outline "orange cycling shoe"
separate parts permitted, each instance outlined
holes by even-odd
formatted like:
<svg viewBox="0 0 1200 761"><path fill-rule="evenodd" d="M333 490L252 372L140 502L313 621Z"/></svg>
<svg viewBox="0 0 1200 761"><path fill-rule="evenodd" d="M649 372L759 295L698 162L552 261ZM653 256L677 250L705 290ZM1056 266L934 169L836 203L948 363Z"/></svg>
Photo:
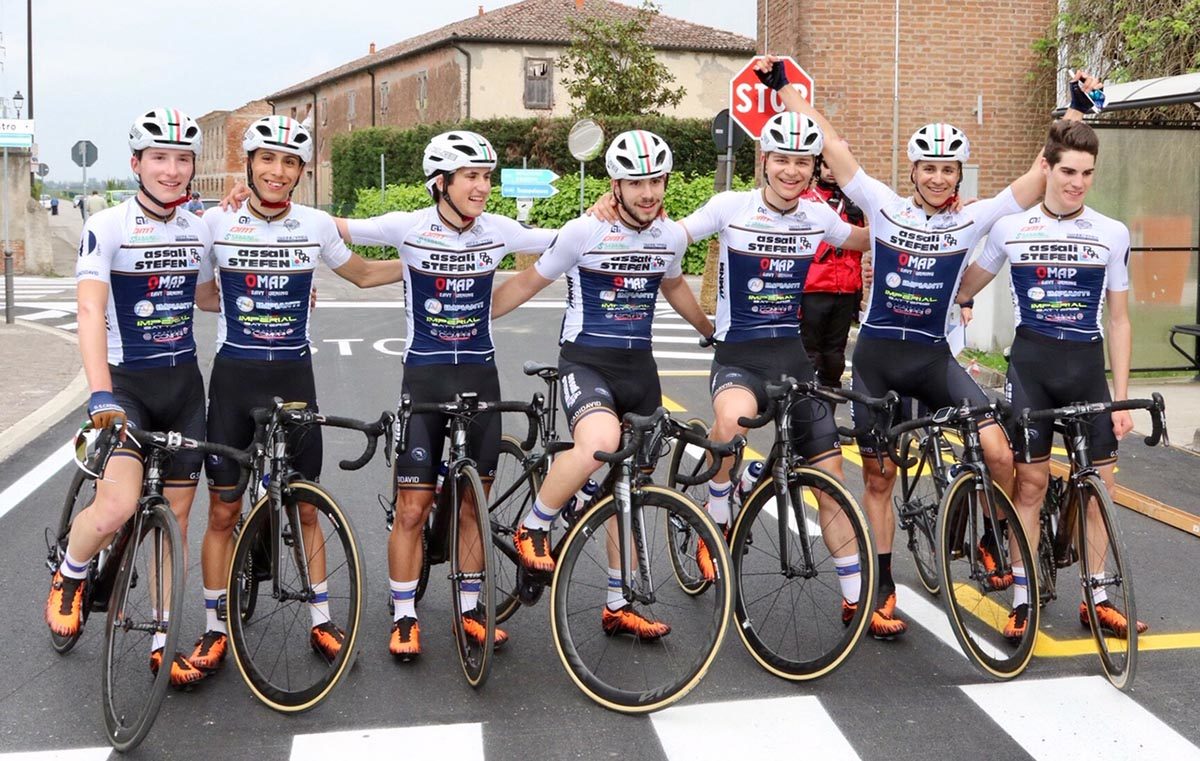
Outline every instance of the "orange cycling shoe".
<svg viewBox="0 0 1200 761"><path fill-rule="evenodd" d="M1029 607L1029 603L1024 603L1013 608L1003 631L1003 636L1010 642L1017 645L1025 635L1028 623Z"/></svg>
<svg viewBox="0 0 1200 761"><path fill-rule="evenodd" d="M633 608L632 604L627 604L615 611L605 606L602 616L602 627L606 635L611 636L625 634L633 636L642 641L653 641L661 638L669 634L671 630L670 626L662 622L652 621Z"/></svg>
<svg viewBox="0 0 1200 761"><path fill-rule="evenodd" d="M549 531L530 529L523 525L518 528L514 536L514 543L519 561L524 568L530 571L546 573L553 573L555 565L549 549Z"/></svg>
<svg viewBox="0 0 1200 761"><path fill-rule="evenodd" d="M1102 629L1120 638L1128 638L1128 621L1125 615L1110 602L1106 600L1096 604L1096 611L1099 622ZM1081 602L1079 608L1081 625L1090 628L1087 612L1086 604ZM1148 625L1141 621L1136 621L1137 631L1140 634L1148 630Z"/></svg>
<svg viewBox="0 0 1200 761"><path fill-rule="evenodd" d="M55 572L45 610L45 619L53 633L66 637L77 635L82 627L82 609L85 580L65 577L59 572Z"/></svg>
<svg viewBox="0 0 1200 761"><path fill-rule="evenodd" d="M177 652L171 664L170 675L170 683L172 687L181 687L196 683L206 676L205 672L198 669L181 653ZM152 651L150 659L150 668L154 676L158 674L163 658L163 649L159 648Z"/></svg>
<svg viewBox="0 0 1200 761"><path fill-rule="evenodd" d="M872 613L870 624L870 633L874 638L888 640L904 634L907 630L907 623L895 616L896 599L895 592L893 591L887 594L883 601Z"/></svg>
<svg viewBox="0 0 1200 761"><path fill-rule="evenodd" d="M978 546L980 560L988 577L988 584L995 590L1005 590L1013 584L1014 578L1010 565L1007 571L1003 574L999 573L995 555L992 551L995 547L994 538L985 535Z"/></svg>
<svg viewBox="0 0 1200 761"><path fill-rule="evenodd" d="M193 650L187 660L196 668L206 671L213 671L219 668L227 654L228 646L228 637L226 633L209 630L196 642Z"/></svg>
<svg viewBox="0 0 1200 761"><path fill-rule="evenodd" d="M409 661L419 656L421 652L419 634L420 630L416 617L404 616L394 622L389 644L389 650L392 655L405 662Z"/></svg>
<svg viewBox="0 0 1200 761"><path fill-rule="evenodd" d="M705 581L714 581L716 577L716 571L711 554L706 544L703 539L697 539L697 547L696 560L700 572ZM720 526L723 537L727 543L729 538L727 527Z"/></svg>
<svg viewBox="0 0 1200 761"><path fill-rule="evenodd" d="M310 645L313 650L324 658L328 663L332 663L339 655L345 639L345 632L331 622L327 622L311 627L310 634Z"/></svg>
<svg viewBox="0 0 1200 761"><path fill-rule="evenodd" d="M481 645L485 639L486 627L482 611L477 608L462 615L462 620L464 631L472 640ZM493 645L496 649L502 646L508 641L509 635L497 626L494 630Z"/></svg>
<svg viewBox="0 0 1200 761"><path fill-rule="evenodd" d="M843 597L842 604L841 619L844 626L848 627L857 613L859 606L858 602L851 603Z"/></svg>

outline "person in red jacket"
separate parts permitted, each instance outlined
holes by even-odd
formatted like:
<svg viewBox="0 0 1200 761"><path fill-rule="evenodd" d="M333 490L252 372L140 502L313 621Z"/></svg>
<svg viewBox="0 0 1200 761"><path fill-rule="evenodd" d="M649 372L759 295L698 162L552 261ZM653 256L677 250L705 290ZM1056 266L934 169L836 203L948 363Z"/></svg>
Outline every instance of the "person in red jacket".
<svg viewBox="0 0 1200 761"><path fill-rule="evenodd" d="M823 385L837 387L845 368L845 354L851 322L859 308L863 286L861 258L863 252L834 247L822 241L814 257L805 282L801 328L803 343L815 369L817 378ZM849 199L843 195L830 170L818 159L819 170L816 181L803 197L812 200L825 202L850 224L864 226L863 212Z"/></svg>

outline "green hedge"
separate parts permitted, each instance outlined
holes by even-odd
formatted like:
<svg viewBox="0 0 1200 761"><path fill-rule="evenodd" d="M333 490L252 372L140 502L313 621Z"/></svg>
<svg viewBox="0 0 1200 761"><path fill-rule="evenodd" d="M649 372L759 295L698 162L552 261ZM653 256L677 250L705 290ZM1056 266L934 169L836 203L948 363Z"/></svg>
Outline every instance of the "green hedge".
<svg viewBox="0 0 1200 761"><path fill-rule="evenodd" d="M422 182L421 160L424 148L432 136L449 129L475 130L489 139L499 153L499 167L521 167L524 158L530 167L549 168L564 176L578 172L578 163L568 152L567 137L574 118L536 119L507 119L469 120L453 124L424 125L404 130L390 127L370 128L334 135L332 150L332 203L335 210L348 214L355 202L357 189L379 186L380 153L384 155L386 184L409 184ZM690 175L712 174L718 155L711 138L710 120L657 117L615 117L598 119L608 140L621 132L635 128L648 129L662 136L673 149L675 172ZM739 176L748 180L753 177L755 140L746 140L736 153L735 167ZM588 171L599 173L603 171L602 157L588 163Z"/></svg>
<svg viewBox="0 0 1200 761"><path fill-rule="evenodd" d="M360 218L375 216L391 211L412 211L429 206L432 201L421 183L388 186L383 197L377 187L357 190L354 212L350 216ZM540 227L558 228L579 214L579 179L577 174L560 178L555 184L559 191L553 198L535 200L530 218L530 224ZM673 174L663 204L671 218L680 219L698 208L713 195L713 178L712 174L689 179ZM703 274L707 248L707 242L697 242L690 246L685 256L683 267L685 274ZM494 185L488 204L488 211L512 218L516 216L515 199L501 197L499 185ZM610 187L608 179L588 176L584 188L586 204L590 205ZM393 258L397 252L391 248L354 246L355 250L369 258ZM735 178L734 189L743 190L753 187L752 182ZM511 267L510 257L500 265L504 268Z"/></svg>

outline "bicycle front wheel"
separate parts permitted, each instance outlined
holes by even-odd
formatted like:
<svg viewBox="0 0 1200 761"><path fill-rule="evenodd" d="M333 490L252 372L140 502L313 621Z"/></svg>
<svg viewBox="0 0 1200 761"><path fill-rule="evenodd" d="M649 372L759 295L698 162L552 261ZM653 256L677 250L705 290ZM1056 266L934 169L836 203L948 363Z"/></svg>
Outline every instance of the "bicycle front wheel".
<svg viewBox="0 0 1200 761"><path fill-rule="evenodd" d="M558 654L573 682L590 698L604 707L623 713L644 713L664 708L685 696L703 677L718 652L727 627L732 597L728 553L713 523L703 511L677 492L648 484L632 496L629 545L633 569L628 593L615 603L623 609L619 615L608 603L609 569L619 565L615 518L619 507L611 494L606 496L572 526L557 562L552 588L551 625ZM682 521L697 537L713 546L714 578L706 595L692 596L682 590L669 569L669 543L674 536L671 521ZM626 622L634 611L646 620L669 625L669 632L652 634Z"/></svg>
<svg viewBox="0 0 1200 761"><path fill-rule="evenodd" d="M1127 564L1114 514L1114 507L1105 485L1099 477L1092 475L1082 480L1078 494L1083 498L1083 506L1091 505L1095 512L1080 508L1078 524L1078 545L1080 549L1080 569L1086 618L1082 625L1090 627L1106 677L1116 688L1124 690L1131 686L1136 670L1138 640L1137 619L1131 570ZM1102 617L1106 602L1125 616L1127 625L1124 630L1108 625Z"/></svg>
<svg viewBox="0 0 1200 761"><path fill-rule="evenodd" d="M1036 574L1030 561L1033 557L1024 531L1011 502L994 483L990 490L977 490L977 477L972 473L963 473L948 487L938 525L939 554L944 604L956 638L968 659L986 674L997 679L1009 679L1023 672L1032 657L1040 618ZM1011 637L1004 636L1010 613L1011 592L1005 587L1005 577L1017 563L1025 567L1029 601L1027 622L1022 632Z"/></svg>
<svg viewBox="0 0 1200 761"><path fill-rule="evenodd" d="M364 581L357 541L347 516L320 484L296 480L283 488L282 510L277 516L266 496L252 509L235 544L228 583L229 611L245 610L249 603L241 598L253 588L244 582L247 574L258 573L257 599L250 617L231 615L227 620L234 661L252 693L267 706L282 712L300 712L317 706L337 685L352 666L361 620ZM342 633L341 645L332 659L320 644L329 634L322 636L314 627L328 621ZM265 568L255 554L264 545L268 548ZM277 555L270 548L279 546Z"/></svg>
<svg viewBox="0 0 1200 761"><path fill-rule="evenodd" d="M109 741L117 751L124 752L136 747L147 735L156 717L169 685L172 661L176 653L184 590L183 543L178 525L168 505L163 500L141 508L140 527L135 535L128 537L120 557L112 560L119 564L108 606L102 669L102 704ZM151 656L161 646L161 659L156 670ZM131 524L139 526L136 515Z"/></svg>
<svg viewBox="0 0 1200 761"><path fill-rule="evenodd" d="M451 493L450 508L457 507L458 520L453 521L452 542L450 553L452 590L453 632L464 675L471 686L478 688L486 681L490 671L495 639L495 583L491 572L492 556L489 519L486 510L486 498L480 477L474 466L466 465L457 471ZM472 530L463 534L468 520Z"/></svg>
<svg viewBox="0 0 1200 761"><path fill-rule="evenodd" d="M52 561L56 568L61 566L64 558L72 523L76 515L94 501L96 493L96 480L86 476L81 469L75 468L66 496L54 537L47 536ZM95 587L97 560L93 559L88 565L88 576L82 608L82 621L78 631L72 635L65 636L49 631L52 647L58 654L64 654L71 650L81 637L90 612L91 604L91 594Z"/></svg>
<svg viewBox="0 0 1200 761"><path fill-rule="evenodd" d="M707 590L709 583L700 572L697 560L697 537L685 521L675 521L669 526L672 536L669 545L672 567L677 581L684 592L691 595L698 595ZM706 483L685 487L678 483L678 473L692 476L705 470L708 465L707 452L701 448L676 439L671 456L667 478L667 486L688 496L699 505L705 505L708 497ZM702 420L694 418L686 422L688 427L705 437L709 434L708 425Z"/></svg>
<svg viewBox="0 0 1200 761"><path fill-rule="evenodd" d="M492 549L492 572L494 576L496 621L502 623L514 614L521 604L518 586L517 561L514 540L515 532L531 508L541 484L540 473L535 469L527 469L526 461L527 455L515 438L506 435L502 438L496 472L489 498L489 532Z"/></svg>
<svg viewBox="0 0 1200 761"><path fill-rule="evenodd" d="M897 504L899 526L907 534L907 546L913 557L923 586L930 595L938 595L940 591L940 579L937 565L935 536L938 507L941 501L943 488L935 469L938 464L938 455L933 448L940 447L944 437L908 432L901 438L900 449L902 462L916 462L911 468L900 468L901 484L901 497Z"/></svg>
<svg viewBox="0 0 1200 761"><path fill-rule="evenodd" d="M865 633L874 604L875 555L865 517L844 485L821 470L801 466L787 475L791 512L787 515L773 480L765 481L748 497L735 525L730 549L735 575L737 630L748 651L763 668L781 678L796 681L815 679L833 671L846 659ZM847 603L839 575L839 564L848 577L857 605ZM853 568L857 567L858 579L854 581Z"/></svg>

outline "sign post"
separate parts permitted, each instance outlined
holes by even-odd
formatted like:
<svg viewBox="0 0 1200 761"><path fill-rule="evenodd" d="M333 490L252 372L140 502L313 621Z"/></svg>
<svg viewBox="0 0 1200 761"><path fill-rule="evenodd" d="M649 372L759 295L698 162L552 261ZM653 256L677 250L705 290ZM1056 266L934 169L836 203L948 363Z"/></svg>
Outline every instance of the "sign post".
<svg viewBox="0 0 1200 761"><path fill-rule="evenodd" d="M786 110L778 93L771 90L759 81L754 71L754 64L757 59L752 59L730 81L730 116L749 136L758 139L765 124L771 117ZM814 80L792 57L782 57L790 87L795 88L806 101L813 103Z"/></svg>
<svg viewBox="0 0 1200 761"><path fill-rule="evenodd" d="M3 217L5 300L5 322L11 325L14 321L14 268L13 255L9 233L9 199L10 191L9 182L8 151L9 147L20 148L32 148L34 125L33 120L17 120L1 119L0 124L0 146L3 146L2 158L3 162L3 188L0 197L0 213Z"/></svg>
<svg viewBox="0 0 1200 761"><path fill-rule="evenodd" d="M723 154L718 160L717 172L714 178L714 190L720 191L723 184L725 190L730 190L733 167L733 152L745 141L745 133L739 129L734 129L733 123L729 109L724 109L715 116L711 126L711 132L716 149Z"/></svg>
<svg viewBox="0 0 1200 761"><path fill-rule="evenodd" d="M90 140L79 140L73 146L71 151L72 161L82 168L83 176L83 185L80 198L81 211L85 224L88 216L86 205L87 187L87 168L95 163L98 157L96 146Z"/></svg>
<svg viewBox="0 0 1200 761"><path fill-rule="evenodd" d="M581 119L574 124L568 135L568 148L573 157L580 162L580 195L579 208L581 217L584 212L585 194L584 196L585 162L598 156L604 145L604 133L602 128L591 119Z"/></svg>

